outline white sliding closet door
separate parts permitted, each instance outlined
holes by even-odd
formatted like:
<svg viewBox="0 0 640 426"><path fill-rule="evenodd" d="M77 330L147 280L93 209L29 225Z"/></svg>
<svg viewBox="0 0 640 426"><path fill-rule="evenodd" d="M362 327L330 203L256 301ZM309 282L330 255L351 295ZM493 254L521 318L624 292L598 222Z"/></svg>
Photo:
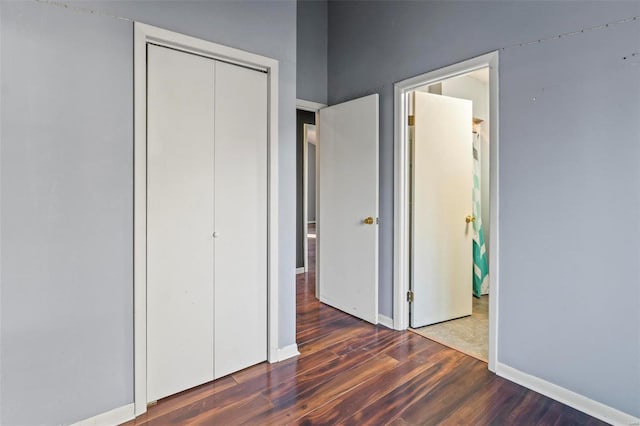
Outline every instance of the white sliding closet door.
<svg viewBox="0 0 640 426"><path fill-rule="evenodd" d="M267 134L267 74L222 62L216 62L215 91L216 95L215 166L215 377L220 377L267 359Z"/></svg>
<svg viewBox="0 0 640 426"><path fill-rule="evenodd" d="M147 341L148 400L152 401L214 379L213 353L214 349L214 257L213 234L214 197L213 189L214 171L214 87L215 61L148 44L147 171Z"/></svg>

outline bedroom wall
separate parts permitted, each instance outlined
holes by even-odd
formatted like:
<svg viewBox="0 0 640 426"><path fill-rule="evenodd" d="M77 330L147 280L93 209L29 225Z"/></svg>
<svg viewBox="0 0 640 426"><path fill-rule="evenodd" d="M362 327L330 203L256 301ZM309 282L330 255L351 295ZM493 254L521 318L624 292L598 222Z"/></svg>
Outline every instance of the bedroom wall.
<svg viewBox="0 0 640 426"><path fill-rule="evenodd" d="M640 221L640 143L640 19L640 3L623 1L591 2L480 1L438 2L341 1L329 3L329 103L336 103L373 93L380 93L380 314L393 316L393 83L498 49L500 56L500 178L500 281L498 361L627 413L640 417Z"/></svg>
<svg viewBox="0 0 640 426"><path fill-rule="evenodd" d="M132 253L133 173L133 20L139 21L274 58L280 60L279 110L280 347L295 343L295 181L296 1L219 1L211 2L167 1L71 2L1 1L0 6L0 87L0 267L0 424L13 425L69 424L133 402L133 312Z"/></svg>

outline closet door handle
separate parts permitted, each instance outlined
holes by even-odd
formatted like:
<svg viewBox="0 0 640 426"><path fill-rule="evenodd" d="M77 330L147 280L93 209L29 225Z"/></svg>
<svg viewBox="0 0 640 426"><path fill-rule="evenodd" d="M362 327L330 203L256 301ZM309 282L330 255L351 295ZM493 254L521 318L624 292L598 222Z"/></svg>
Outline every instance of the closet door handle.
<svg viewBox="0 0 640 426"><path fill-rule="evenodd" d="M212 236L214 237L212 238L217 238L221 235L217 232L213 232Z"/></svg>

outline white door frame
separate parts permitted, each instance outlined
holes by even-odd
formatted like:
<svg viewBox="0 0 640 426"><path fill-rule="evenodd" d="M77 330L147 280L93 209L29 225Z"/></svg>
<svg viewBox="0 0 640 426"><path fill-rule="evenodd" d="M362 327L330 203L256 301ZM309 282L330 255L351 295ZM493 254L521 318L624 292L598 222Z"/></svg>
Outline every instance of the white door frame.
<svg viewBox="0 0 640 426"><path fill-rule="evenodd" d="M268 224L267 228L268 254L267 280L268 284L267 308L268 314L268 343L267 354L269 362L277 362L279 350L278 337L278 292L279 288L278 265L278 77L278 61L273 59L141 23L135 21L134 26L134 239L134 397L136 417L147 410L147 355L146 270L147 266L146 249L146 203L147 189L146 174L147 134L146 130L147 96L146 90L147 42L266 72L268 77Z"/></svg>
<svg viewBox="0 0 640 426"><path fill-rule="evenodd" d="M316 145L316 234L316 272L316 280L315 289L316 297L319 297L318 279L317 278L319 228L317 216L318 204L318 193L319 189L318 178L318 173L319 157L318 153L319 141L319 110L327 106L326 104L298 99L296 101L296 109L315 113ZM307 203L307 184L308 180L307 157L307 142L306 125L305 123L303 136L304 144L303 173L304 177L303 184L303 194L304 210L303 214L304 256L304 272L308 272L308 243L307 236L308 232Z"/></svg>
<svg viewBox="0 0 640 426"><path fill-rule="evenodd" d="M407 134L407 95L418 87L436 83L480 69L488 67L490 74L490 234L491 248L489 281L490 285L488 368L494 372L497 361L498 329L499 265L499 124L498 50L490 53L398 82L394 86L394 151L395 155L394 174L395 188L394 197L394 329L405 330L409 325L409 306L406 296L410 286L410 272L409 268L410 252L410 210L409 206L410 196L410 180L409 169L410 153Z"/></svg>

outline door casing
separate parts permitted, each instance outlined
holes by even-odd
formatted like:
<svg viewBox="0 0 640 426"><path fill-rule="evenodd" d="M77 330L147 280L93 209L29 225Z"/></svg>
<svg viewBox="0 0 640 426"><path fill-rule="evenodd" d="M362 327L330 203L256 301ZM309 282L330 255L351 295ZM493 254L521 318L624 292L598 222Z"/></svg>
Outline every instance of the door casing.
<svg viewBox="0 0 640 426"><path fill-rule="evenodd" d="M407 99L410 93L419 87L440 82L483 68L489 68L490 83L490 226L492 246L489 269L489 280L491 292L489 303L489 345L488 352L489 358L488 369L495 372L497 361L498 332L499 266L499 110L499 92L498 79L499 55L497 50L462 62L432 71L395 83L394 88L394 269L393 289L394 293L393 321L395 330L406 330L409 325L409 304L406 296L410 286L410 270L409 266L410 256L410 152L407 128Z"/></svg>
<svg viewBox="0 0 640 426"><path fill-rule="evenodd" d="M147 265L146 252L146 194L147 190L146 169L147 131L146 126L147 100L146 85L147 51L146 46L150 43L266 72L268 79L268 141L267 154L268 160L267 245L267 303L268 323L267 327L268 361L272 363L281 360L285 352L296 355L297 351L279 349L278 292L279 288L278 223L278 106L278 60L236 49L135 21L134 26L134 239L133 243L134 263L134 393L135 416L142 414L147 411L147 377L146 373L147 351L146 338L147 326L146 303L146 269Z"/></svg>
<svg viewBox="0 0 640 426"><path fill-rule="evenodd" d="M304 144L303 163L303 228L304 272L309 272L308 261L308 241L307 237L308 233L308 163L307 154L308 156L307 125L305 124L304 136L303 140ZM318 147L319 141L318 131L319 117L318 111L322 108L326 107L328 105L315 102L298 99L296 101L296 109L315 113L315 122L314 126L316 131L316 148ZM316 150L316 183L317 181L318 159ZM317 208L317 188L316 186L316 210ZM318 294L317 287L317 279L316 282L316 298ZM316 236L318 232L318 230L316 226Z"/></svg>

